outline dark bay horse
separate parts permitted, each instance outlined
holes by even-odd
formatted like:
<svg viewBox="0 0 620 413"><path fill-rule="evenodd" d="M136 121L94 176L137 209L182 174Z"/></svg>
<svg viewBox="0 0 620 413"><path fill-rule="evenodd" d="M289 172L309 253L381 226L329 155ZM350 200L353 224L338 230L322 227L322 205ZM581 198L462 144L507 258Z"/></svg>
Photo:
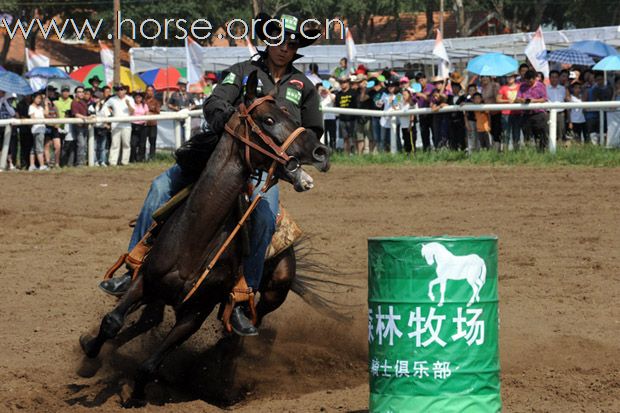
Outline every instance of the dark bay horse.
<svg viewBox="0 0 620 413"><path fill-rule="evenodd" d="M329 170L329 151L313 135L300 130L287 113L278 107L272 98L256 98L257 77L255 72L248 77L244 102L250 113L235 113L227 124L231 129L248 137L254 145L260 146L263 150L252 149L248 160L246 144L226 132L220 140L186 202L177 209L165 223L144 263L129 289L113 310L104 315L97 336L82 336L79 341L87 357L96 357L106 341L117 336L123 325L126 315L141 305L172 306L176 316L175 324L157 350L141 364L136 375L132 396L125 404L129 407L144 404L145 387L152 378L166 355L196 332L217 304L224 302L235 284L241 261L241 242L238 237L230 244L201 286L189 300L182 302L215 253L237 224L237 204L239 195L244 189L254 169L267 170L277 164L267 154L285 143L294 133L299 135L285 151L290 162L276 165L275 176L292 184L297 191L310 190L312 180L300 165L313 165L322 172ZM295 263L294 251L290 248L278 256L268 269L260 302L257 306L260 318L281 305L289 289ZM242 118L248 115L258 128L253 128ZM271 144L258 136L262 133L272 140Z"/></svg>

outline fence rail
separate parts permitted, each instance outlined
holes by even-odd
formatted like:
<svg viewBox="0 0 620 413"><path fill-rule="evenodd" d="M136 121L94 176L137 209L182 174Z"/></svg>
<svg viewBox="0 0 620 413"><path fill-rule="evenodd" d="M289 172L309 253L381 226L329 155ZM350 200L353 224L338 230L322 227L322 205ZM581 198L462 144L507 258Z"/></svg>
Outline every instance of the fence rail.
<svg viewBox="0 0 620 413"><path fill-rule="evenodd" d="M440 113L484 111L517 110L525 111L529 110L544 109L549 111L549 150L555 154L557 147L557 112L565 110L579 108L599 111L600 120L600 136L603 136L604 121L603 121L605 110L620 110L620 101L609 101L605 102L572 102L513 104L467 104L460 106L448 106L435 111L428 108L389 111L356 109L332 108L325 108L324 113L345 114L360 116L382 117L387 116L391 118L391 136L390 149L393 154L397 151L397 118L401 116L414 115L424 115ZM202 110L182 110L178 112L167 112L156 115L149 115L118 117L96 117L82 118L44 119L6 119L0 120L0 128L5 128L3 146L0 155L0 169L6 168L12 127L39 124L53 125L64 124L77 124L88 125L88 163L90 167L95 164L94 143L94 124L113 122L117 123L147 120L175 120L175 148L180 146L183 140L189 140L191 131L191 118L202 116ZM184 137L182 135L181 121L184 125Z"/></svg>

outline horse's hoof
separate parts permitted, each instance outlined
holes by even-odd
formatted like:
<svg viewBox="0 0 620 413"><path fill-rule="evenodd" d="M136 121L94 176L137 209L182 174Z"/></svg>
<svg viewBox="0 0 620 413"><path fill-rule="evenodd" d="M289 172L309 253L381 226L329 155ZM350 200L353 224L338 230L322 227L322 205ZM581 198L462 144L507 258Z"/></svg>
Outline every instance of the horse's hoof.
<svg viewBox="0 0 620 413"><path fill-rule="evenodd" d="M94 358L98 356L99 350L91 343L95 340L94 339L91 335L85 334L81 336L80 337L79 341L82 349L86 356L90 358Z"/></svg>
<svg viewBox="0 0 620 413"><path fill-rule="evenodd" d="M138 399L130 397L130 398L123 402L122 405L123 408L140 408L145 407L147 403L146 400L140 399Z"/></svg>

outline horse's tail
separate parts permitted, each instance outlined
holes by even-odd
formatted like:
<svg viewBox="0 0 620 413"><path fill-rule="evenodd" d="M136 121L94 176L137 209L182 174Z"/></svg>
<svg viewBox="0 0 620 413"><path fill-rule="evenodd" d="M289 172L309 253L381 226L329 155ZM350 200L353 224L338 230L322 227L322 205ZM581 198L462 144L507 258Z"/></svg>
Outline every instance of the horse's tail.
<svg viewBox="0 0 620 413"><path fill-rule="evenodd" d="M339 299L330 298L330 296L343 297L354 290L362 287L351 283L347 278L354 274L339 271L325 264L319 262L316 258L318 251L311 246L309 237L305 236L294 243L297 271L292 284L291 290L318 312L337 321L344 321L352 319L352 311L361 306L342 303Z"/></svg>

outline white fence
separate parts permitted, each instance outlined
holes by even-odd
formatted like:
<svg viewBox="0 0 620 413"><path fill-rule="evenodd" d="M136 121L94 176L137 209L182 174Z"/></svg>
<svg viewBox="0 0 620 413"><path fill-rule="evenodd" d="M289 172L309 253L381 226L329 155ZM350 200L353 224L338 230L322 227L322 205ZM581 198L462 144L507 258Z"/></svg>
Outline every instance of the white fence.
<svg viewBox="0 0 620 413"><path fill-rule="evenodd" d="M397 152L397 120L399 116L456 112L545 109L549 111L549 150L554 154L557 148L557 112L568 109L580 108L600 111L600 136L603 137L604 117L605 110L620 110L620 101L611 101L607 102L574 102L515 104L483 104L479 105L469 104L461 106L447 106L435 112L428 108L403 111L391 111L333 108L326 108L325 113L346 114L377 117L391 116L391 136L390 149L393 154ZM190 138L191 128L191 118L202 116L202 110L183 110L178 112L167 112L156 115L150 115L123 117L107 117L103 118L95 117L84 119L75 118L51 119L10 119L0 120L0 128L5 127L3 147L0 156L0 169L6 168L12 127L39 124L87 124L89 132L88 143L88 165L92 167L95 163L94 142L94 124L98 123L119 122L129 122L139 120L175 120L174 135L175 148ZM183 121L184 128L180 127Z"/></svg>

